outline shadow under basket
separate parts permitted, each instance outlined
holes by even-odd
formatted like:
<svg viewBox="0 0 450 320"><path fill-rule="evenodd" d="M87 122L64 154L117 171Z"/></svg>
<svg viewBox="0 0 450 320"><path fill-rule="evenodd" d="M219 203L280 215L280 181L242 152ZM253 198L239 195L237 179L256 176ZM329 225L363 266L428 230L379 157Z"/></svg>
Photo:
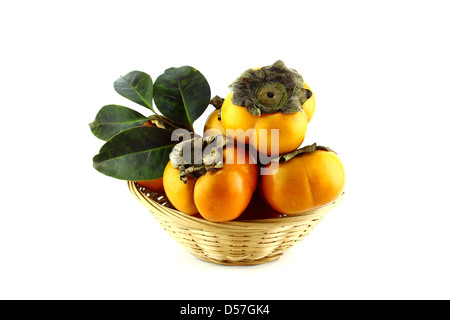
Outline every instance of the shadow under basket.
<svg viewBox="0 0 450 320"><path fill-rule="evenodd" d="M149 210L160 224L169 234L173 238L190 253L203 260L221 265L254 265L269 262L277 259L289 249L303 240L325 216L331 210L338 205L343 197L344 193L335 201L325 206L310 210L301 214L268 219L224 222L212 222L205 219L187 215L175 209L164 194L156 193L128 180L128 187L135 198Z"/></svg>

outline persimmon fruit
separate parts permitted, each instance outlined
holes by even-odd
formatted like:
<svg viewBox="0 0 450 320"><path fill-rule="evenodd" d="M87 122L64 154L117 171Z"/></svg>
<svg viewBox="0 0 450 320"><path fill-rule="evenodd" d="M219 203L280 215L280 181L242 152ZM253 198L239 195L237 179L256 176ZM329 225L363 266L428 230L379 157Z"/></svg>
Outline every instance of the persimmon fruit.
<svg viewBox="0 0 450 320"><path fill-rule="evenodd" d="M171 160L166 166L163 177L164 190L169 200L176 209L188 215L194 215L198 213L207 220L217 222L222 222L236 219L246 209L252 198L253 193L256 191L258 183L258 164L250 162L249 154L241 147L230 144L224 148L223 157L223 165L221 168L210 170L203 174L197 178L188 176L186 183L180 180L180 172L179 168L173 166Z"/></svg>
<svg viewBox="0 0 450 320"><path fill-rule="evenodd" d="M284 162L280 161L276 167L274 163L269 164L267 170L273 170L272 174L262 175L260 178L260 193L268 204L275 210L281 213L288 214L295 214L326 205L336 200L344 192L345 178L345 173L343 165L340 159L335 152L312 145L315 147L310 146L301 148L305 150L308 148L314 151L301 152L297 155Z"/></svg>
<svg viewBox="0 0 450 320"><path fill-rule="evenodd" d="M219 120L219 115L220 109L217 109L210 113L210 114L206 120L205 123L203 131L203 135L205 136L209 135L226 134L225 130L223 127L221 120Z"/></svg>

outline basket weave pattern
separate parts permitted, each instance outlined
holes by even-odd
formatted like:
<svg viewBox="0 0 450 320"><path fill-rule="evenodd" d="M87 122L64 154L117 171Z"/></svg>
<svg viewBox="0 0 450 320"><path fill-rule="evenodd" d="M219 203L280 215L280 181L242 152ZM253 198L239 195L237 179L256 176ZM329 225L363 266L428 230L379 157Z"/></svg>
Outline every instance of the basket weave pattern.
<svg viewBox="0 0 450 320"><path fill-rule="evenodd" d="M342 196L336 201L326 206L314 209L300 215L292 215L278 218L242 221L233 221L217 223L184 214L174 209L164 194L155 193L129 180L128 187L135 198L147 208L166 231L173 238L188 251L197 257L206 261L226 265L254 265L269 262L277 259L290 248L300 242L308 235L330 210L334 208L340 201Z"/></svg>

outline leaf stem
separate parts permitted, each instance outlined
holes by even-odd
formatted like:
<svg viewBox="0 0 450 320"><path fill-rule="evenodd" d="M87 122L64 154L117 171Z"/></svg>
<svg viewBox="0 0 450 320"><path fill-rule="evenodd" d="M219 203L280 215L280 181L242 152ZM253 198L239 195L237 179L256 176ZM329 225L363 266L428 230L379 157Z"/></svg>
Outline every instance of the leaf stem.
<svg viewBox="0 0 450 320"><path fill-rule="evenodd" d="M162 122L169 127L165 129L169 129L172 128L175 129L186 129L195 134L193 126L189 125L183 125L176 122L162 115L156 114L147 118L151 119L153 117Z"/></svg>

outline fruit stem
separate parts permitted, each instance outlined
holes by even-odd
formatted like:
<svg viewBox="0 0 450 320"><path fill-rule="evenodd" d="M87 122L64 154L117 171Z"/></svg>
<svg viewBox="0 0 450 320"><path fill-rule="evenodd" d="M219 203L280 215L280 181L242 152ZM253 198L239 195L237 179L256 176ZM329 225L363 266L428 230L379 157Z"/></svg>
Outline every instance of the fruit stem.
<svg viewBox="0 0 450 320"><path fill-rule="evenodd" d="M222 98L217 95L210 100L210 104L214 106L216 110L217 109L220 109L222 107L224 100L224 98Z"/></svg>
<svg viewBox="0 0 450 320"><path fill-rule="evenodd" d="M164 126L166 130L167 128L168 130L173 129L173 130L180 129L186 129L190 131L191 133L195 133L194 130L193 126L189 125L190 126L185 126L181 124L175 122L171 120L164 116L157 114L156 114L149 117L147 117L151 120L152 118L164 123L164 124L168 126Z"/></svg>

